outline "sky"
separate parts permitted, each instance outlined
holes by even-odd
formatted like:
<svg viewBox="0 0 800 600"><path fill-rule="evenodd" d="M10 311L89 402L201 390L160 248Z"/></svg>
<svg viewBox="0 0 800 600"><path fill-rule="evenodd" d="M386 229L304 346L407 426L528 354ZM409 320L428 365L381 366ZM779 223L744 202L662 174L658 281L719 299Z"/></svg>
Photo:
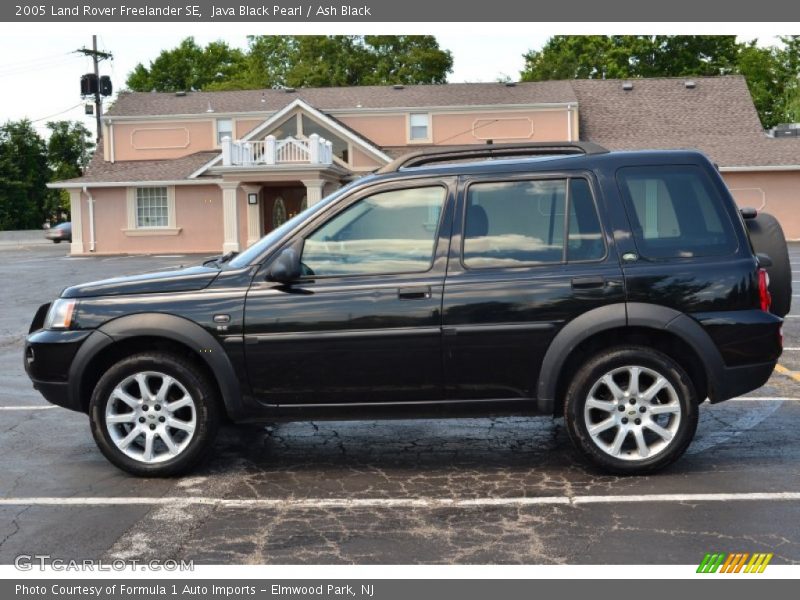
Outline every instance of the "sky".
<svg viewBox="0 0 800 600"><path fill-rule="evenodd" d="M80 120L94 131L94 117L84 115L84 103L79 94L80 75L93 71L91 59L74 52L78 48L91 46L91 30L84 34L36 36L4 32L0 39L0 121L30 118L41 133L45 134L47 120ZM516 79L524 64L522 55L530 49L541 46L548 37L544 35L485 36L478 40L472 34L447 34L437 36L441 48L450 49L454 57L454 70L447 79L451 82L489 82L505 76ZM115 90L123 88L128 74L140 62L148 65L163 49L174 48L189 32L178 33L98 35L98 49L114 54L114 60L101 62L100 75L110 75ZM246 35L219 35L202 34L194 36L199 45L222 38L233 46L246 48Z"/></svg>

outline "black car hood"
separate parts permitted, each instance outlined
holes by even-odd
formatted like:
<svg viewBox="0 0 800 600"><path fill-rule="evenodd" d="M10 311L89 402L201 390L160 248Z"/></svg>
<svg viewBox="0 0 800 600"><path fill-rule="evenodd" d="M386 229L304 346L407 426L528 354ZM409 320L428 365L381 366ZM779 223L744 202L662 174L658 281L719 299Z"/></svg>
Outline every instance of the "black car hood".
<svg viewBox="0 0 800 600"><path fill-rule="evenodd" d="M217 267L192 266L192 267L175 269L107 279L77 285L66 288L62 293L62 297L71 298L132 294L163 293L201 290L208 286L218 275L220 271Z"/></svg>

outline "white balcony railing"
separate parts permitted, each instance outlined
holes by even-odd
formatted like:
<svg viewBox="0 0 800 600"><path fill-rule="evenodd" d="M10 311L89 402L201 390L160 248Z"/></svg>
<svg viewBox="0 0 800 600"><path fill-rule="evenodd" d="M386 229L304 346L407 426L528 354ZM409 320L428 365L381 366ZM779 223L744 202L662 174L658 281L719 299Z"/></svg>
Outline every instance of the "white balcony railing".
<svg viewBox="0 0 800 600"><path fill-rule="evenodd" d="M264 166L297 165L307 164L312 165L331 165L333 160L332 143L316 134L312 134L306 139L299 139L291 137L279 140L272 136L268 136L263 140L252 141L232 140L226 136L222 141L222 152L223 166Z"/></svg>

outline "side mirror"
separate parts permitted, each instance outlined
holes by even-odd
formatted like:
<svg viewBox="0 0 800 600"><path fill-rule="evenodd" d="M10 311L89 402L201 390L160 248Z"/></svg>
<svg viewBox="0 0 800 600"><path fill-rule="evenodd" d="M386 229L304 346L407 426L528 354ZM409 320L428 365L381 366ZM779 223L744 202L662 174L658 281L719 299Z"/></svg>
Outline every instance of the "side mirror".
<svg viewBox="0 0 800 600"><path fill-rule="evenodd" d="M293 247L288 247L283 249L272 263L267 276L268 280L286 284L296 280L302 275L299 252Z"/></svg>
<svg viewBox="0 0 800 600"><path fill-rule="evenodd" d="M758 211L754 208L748 207L744 207L740 209L741 216L746 220L753 219L757 218Z"/></svg>

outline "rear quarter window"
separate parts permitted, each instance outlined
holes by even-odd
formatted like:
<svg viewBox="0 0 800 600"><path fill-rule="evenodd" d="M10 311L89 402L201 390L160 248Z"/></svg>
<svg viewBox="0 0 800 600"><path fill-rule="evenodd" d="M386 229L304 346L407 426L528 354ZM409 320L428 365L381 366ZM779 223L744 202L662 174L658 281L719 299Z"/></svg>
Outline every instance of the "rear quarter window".
<svg viewBox="0 0 800 600"><path fill-rule="evenodd" d="M717 191L713 187L706 174L698 167L690 165L627 167L618 170L617 179L639 253L646 258L657 259L680 258L729 255L736 251L737 241L730 218Z"/></svg>

